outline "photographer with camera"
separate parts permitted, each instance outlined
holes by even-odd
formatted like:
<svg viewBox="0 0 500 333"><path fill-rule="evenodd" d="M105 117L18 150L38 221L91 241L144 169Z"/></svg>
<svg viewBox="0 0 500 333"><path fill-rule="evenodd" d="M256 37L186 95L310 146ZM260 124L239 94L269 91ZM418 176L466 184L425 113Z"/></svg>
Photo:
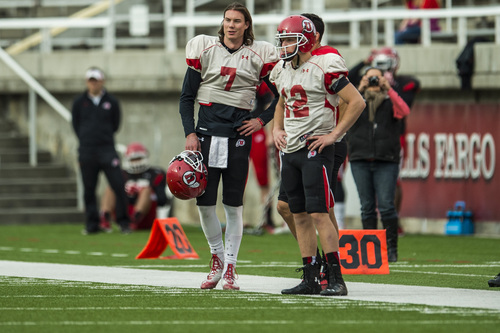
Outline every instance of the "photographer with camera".
<svg viewBox="0 0 500 333"><path fill-rule="evenodd" d="M400 151L400 123L402 118L410 113L409 107L392 87L389 82L384 76L384 71L376 67L369 67L362 78L358 89L365 99L366 107L356 122L347 133L348 151L352 174L358 191L361 205L361 218L364 229L376 229L378 220L377 207L381 218L383 226L386 230L388 257L389 262L397 262L398 222L398 215L394 203L395 189L399 171Z"/></svg>

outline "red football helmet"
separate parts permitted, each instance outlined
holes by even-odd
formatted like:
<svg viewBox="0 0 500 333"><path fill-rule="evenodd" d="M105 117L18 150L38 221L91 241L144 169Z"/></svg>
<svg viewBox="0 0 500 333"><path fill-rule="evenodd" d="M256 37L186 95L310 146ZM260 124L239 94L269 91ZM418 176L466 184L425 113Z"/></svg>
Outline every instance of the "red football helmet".
<svg viewBox="0 0 500 333"><path fill-rule="evenodd" d="M192 199L201 196L204 192L207 185L207 169L203 162L203 157L199 151L186 151L188 150L182 152L171 160L168 168L166 177L168 186L172 194L177 198L184 200Z"/></svg>
<svg viewBox="0 0 500 333"><path fill-rule="evenodd" d="M398 53L394 48L388 47L383 47L376 51L372 61L372 66L377 67L394 74L399 67L400 59Z"/></svg>
<svg viewBox="0 0 500 333"><path fill-rule="evenodd" d="M277 48L280 58L284 60L291 60L296 55L298 51L305 53L311 51L316 41L316 30L312 21L305 17L300 15L292 15L283 20L278 27L276 36ZM293 45L282 46L282 38L296 38L295 49L292 54L287 53L286 48Z"/></svg>
<svg viewBox="0 0 500 333"><path fill-rule="evenodd" d="M139 174L149 169L148 152L146 148L139 142L135 142L128 145L125 154L124 162L123 164L126 171L132 174Z"/></svg>

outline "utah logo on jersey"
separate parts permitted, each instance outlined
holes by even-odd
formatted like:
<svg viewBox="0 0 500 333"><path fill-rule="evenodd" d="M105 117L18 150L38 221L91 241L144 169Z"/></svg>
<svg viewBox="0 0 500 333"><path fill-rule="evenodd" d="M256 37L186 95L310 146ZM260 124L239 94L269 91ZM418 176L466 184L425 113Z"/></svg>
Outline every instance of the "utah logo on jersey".
<svg viewBox="0 0 500 333"><path fill-rule="evenodd" d="M238 139L236 143L236 147L241 147L245 146L246 142L244 139Z"/></svg>

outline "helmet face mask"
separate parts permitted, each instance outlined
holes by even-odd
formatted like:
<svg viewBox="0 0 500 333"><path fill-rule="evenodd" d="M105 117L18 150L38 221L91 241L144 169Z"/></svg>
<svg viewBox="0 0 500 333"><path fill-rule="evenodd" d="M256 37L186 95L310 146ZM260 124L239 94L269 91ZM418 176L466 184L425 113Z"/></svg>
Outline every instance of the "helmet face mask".
<svg viewBox="0 0 500 333"><path fill-rule="evenodd" d="M299 52L306 53L311 51L316 41L316 30L314 24L306 17L299 15L292 15L283 20L279 25L277 29L276 40L276 47L280 58L286 61L290 61ZM287 43L286 47L283 44L284 39L294 39L296 43ZM291 47L295 47L291 53L286 49Z"/></svg>
<svg viewBox="0 0 500 333"><path fill-rule="evenodd" d="M203 157L201 153L197 151L183 151L172 159L167 170L167 183L170 190L173 195L178 198L184 200L192 199L201 196L205 191L207 184L207 177L208 173L206 167L203 163Z"/></svg>
<svg viewBox="0 0 500 333"><path fill-rule="evenodd" d="M305 45L308 41L306 37L302 34L292 33L285 33L281 34L279 32L276 36L276 47L279 54L280 59L287 61L290 61L296 55L299 50L301 46ZM285 39L292 39L295 38L295 43L288 44L284 46L282 41ZM288 52L288 48L293 47L295 48L292 52Z"/></svg>
<svg viewBox="0 0 500 333"><path fill-rule="evenodd" d="M123 166L126 171L132 174L139 174L144 172L150 168L148 157L148 150L140 143L136 142L128 145L125 155L124 160Z"/></svg>

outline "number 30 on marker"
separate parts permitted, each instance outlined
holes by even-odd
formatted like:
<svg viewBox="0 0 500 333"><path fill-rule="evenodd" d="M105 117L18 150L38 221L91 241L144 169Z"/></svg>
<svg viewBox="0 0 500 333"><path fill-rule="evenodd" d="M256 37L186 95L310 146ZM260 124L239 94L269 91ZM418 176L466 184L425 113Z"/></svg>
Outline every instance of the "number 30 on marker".
<svg viewBox="0 0 500 333"><path fill-rule="evenodd" d="M384 230L340 230L339 250L340 254L342 270L342 274L389 274L389 267L387 257L386 235Z"/></svg>

